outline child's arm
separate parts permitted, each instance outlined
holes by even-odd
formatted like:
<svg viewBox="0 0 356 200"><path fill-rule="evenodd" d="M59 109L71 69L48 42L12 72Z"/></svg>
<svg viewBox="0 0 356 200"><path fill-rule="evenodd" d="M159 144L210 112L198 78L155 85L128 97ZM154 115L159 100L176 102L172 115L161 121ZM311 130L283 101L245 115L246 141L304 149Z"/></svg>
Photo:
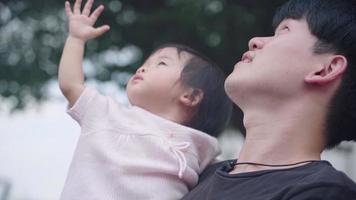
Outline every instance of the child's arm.
<svg viewBox="0 0 356 200"><path fill-rule="evenodd" d="M84 77L82 67L82 63L84 52L85 43L90 39L96 38L104 33L109 30L109 26L105 25L97 28L95 28L93 26L105 7L101 5L96 10L91 13L91 9L94 0L88 0L81 12L81 0L76 0L72 12L69 2L65 2L65 9L67 16L69 20L69 34L65 43L64 49L62 55L59 67L58 76L60 89L69 102L69 105L72 106L78 98L84 89Z"/></svg>

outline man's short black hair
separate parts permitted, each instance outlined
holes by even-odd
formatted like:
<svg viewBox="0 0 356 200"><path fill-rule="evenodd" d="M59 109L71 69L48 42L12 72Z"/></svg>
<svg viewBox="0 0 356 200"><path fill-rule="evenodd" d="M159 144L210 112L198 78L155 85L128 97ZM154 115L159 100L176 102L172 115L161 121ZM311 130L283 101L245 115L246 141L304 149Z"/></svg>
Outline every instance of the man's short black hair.
<svg viewBox="0 0 356 200"><path fill-rule="evenodd" d="M170 43L160 45L154 50L152 54L161 49L171 47L177 49L177 53L185 52L191 54L192 58L188 60L183 69L180 78L183 84L203 92L203 98L199 105L196 113L192 120L186 125L190 127L204 132L212 136L216 137L220 135L228 123L230 119L232 108L232 103L226 94L224 88L224 83L226 76L219 66L205 56L190 47L180 44Z"/></svg>
<svg viewBox="0 0 356 200"><path fill-rule="evenodd" d="M275 28L285 19L305 19L311 32L318 40L314 46L314 53L318 54L329 53L339 54L345 56L348 63L347 68L342 77L341 85L336 92L331 102L326 122L326 148L331 148L343 141L356 141L356 51L356 0L290 0L279 9L274 17L273 24Z"/></svg>

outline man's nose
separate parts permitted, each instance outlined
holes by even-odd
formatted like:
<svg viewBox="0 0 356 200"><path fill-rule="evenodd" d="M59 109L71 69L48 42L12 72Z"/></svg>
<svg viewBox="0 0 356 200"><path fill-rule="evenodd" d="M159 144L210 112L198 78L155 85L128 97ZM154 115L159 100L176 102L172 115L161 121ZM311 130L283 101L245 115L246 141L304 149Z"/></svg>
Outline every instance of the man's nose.
<svg viewBox="0 0 356 200"><path fill-rule="evenodd" d="M255 37L251 39L248 44L249 50L255 50L262 49L269 40L267 37Z"/></svg>

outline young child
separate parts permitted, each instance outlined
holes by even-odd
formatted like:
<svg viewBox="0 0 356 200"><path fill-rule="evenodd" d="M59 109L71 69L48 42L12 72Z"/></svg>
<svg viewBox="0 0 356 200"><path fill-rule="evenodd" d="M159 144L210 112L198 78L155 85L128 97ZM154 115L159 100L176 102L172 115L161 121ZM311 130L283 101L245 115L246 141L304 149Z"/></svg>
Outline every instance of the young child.
<svg viewBox="0 0 356 200"><path fill-rule="evenodd" d="M65 4L66 12L69 19L69 34L63 52L59 68L59 79L60 89L69 102L70 107L68 113L81 125L81 133L74 156L62 194L61 199L94 199L105 200L118 199L131 200L136 199L151 200L164 200L179 199L197 184L199 174L219 153L218 143L215 138L222 131L230 116L231 104L224 91L224 75L219 68L190 48L180 45L168 45L162 46L155 50L129 81L127 85L128 98L132 106L126 107L116 102L111 98L100 94L95 90L85 87L82 69L82 64L85 42L99 36L109 30L109 26L105 25L98 28L92 27L103 10L103 6L99 6L94 12L90 12L94 0L88 0L81 12L81 0L76 0L72 11L69 2Z"/></svg>

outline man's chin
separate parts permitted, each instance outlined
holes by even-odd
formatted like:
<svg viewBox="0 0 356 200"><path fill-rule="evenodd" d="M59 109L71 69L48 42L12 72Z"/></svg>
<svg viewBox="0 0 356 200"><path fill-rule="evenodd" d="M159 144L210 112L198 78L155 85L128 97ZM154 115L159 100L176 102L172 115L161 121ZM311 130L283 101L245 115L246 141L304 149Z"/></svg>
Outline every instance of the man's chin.
<svg viewBox="0 0 356 200"><path fill-rule="evenodd" d="M236 88L233 86L235 86L233 82L228 80L226 80L225 83L225 91L228 97L236 104L236 102L234 101L236 98Z"/></svg>

